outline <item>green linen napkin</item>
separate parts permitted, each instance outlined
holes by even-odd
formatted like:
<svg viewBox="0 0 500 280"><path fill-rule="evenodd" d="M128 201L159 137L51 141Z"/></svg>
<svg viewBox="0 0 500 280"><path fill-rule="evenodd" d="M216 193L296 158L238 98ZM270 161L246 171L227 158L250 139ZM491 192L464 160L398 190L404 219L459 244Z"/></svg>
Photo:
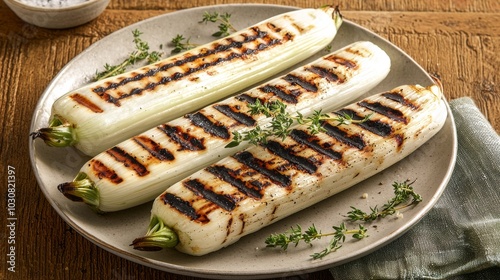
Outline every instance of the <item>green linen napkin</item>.
<svg viewBox="0 0 500 280"><path fill-rule="evenodd" d="M353 279L500 279L500 137L477 108L472 99L465 97L450 101L450 105L457 129L458 145L457 162L449 183L438 202L423 219L401 237L384 247L366 256L343 265L331 268L330 270L335 280Z"/></svg>

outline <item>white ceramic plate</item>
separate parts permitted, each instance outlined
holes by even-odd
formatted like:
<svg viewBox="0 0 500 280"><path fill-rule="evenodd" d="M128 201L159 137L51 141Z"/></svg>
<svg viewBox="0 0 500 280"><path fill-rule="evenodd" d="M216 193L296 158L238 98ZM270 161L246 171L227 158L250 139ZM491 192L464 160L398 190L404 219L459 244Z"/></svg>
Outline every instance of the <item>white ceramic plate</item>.
<svg viewBox="0 0 500 280"><path fill-rule="evenodd" d="M142 252L132 249L129 245L133 239L144 234L149 222L150 203L125 211L98 216L83 204L71 202L58 192L56 187L59 183L72 180L79 169L88 159L72 148L50 148L38 140L30 143L30 153L33 167L41 189L51 204L65 221L81 234L99 246L126 259L159 269L180 274L210 278L257 278L280 277L329 268L352 260L367 254L394 240L419 221L437 201L448 181L454 165L457 145L453 120L450 112L445 126L435 137L403 161L375 176L337 195L242 239L234 245L203 257L193 257L171 250L156 252ZM154 50L163 44L165 53L171 51L166 47L171 38L178 34L182 34L197 42L206 42L214 40L210 35L217 26L197 23L205 11L227 12L232 14L231 20L237 28L243 28L269 17L296 8L273 5L254 5L250 4L203 7L175 12L149 19L119 30L89 47L64 67L53 80L41 97L33 116L31 131L46 126L53 101L66 92L87 83L94 73L106 63L118 63L133 49L131 30L138 29L143 32L142 37ZM318 228L325 232L342 222L351 205L365 209L371 206L384 204L393 195L391 183L407 179L418 179L414 186L425 200L415 207L404 211L404 219L387 218L369 226L369 238L354 242L348 240L340 250L320 260L311 261L309 255L322 249L329 239L322 240L312 247L300 246L284 252L277 249L265 248L264 240L271 233L282 232L297 224L306 227L314 223ZM398 48L375 34L346 20L332 43L333 50L359 40L369 40L383 48L392 59L391 73L372 93L391 89L402 84L414 84L428 85L433 82L424 70ZM369 194L367 199L361 199L363 193Z"/></svg>

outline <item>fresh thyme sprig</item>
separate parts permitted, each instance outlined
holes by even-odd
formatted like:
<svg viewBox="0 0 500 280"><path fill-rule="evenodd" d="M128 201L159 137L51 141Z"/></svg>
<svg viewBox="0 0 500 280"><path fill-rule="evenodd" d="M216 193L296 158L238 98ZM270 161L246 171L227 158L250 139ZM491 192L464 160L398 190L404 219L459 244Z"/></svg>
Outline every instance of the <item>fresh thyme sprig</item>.
<svg viewBox="0 0 500 280"><path fill-rule="evenodd" d="M272 234L265 239L266 247L278 247L283 250L287 250L290 244L298 245L301 241L312 246L312 242L327 236L333 236L326 247L321 251L311 255L311 259L319 259L339 249L345 241L347 235L351 235L355 239L359 240L368 237L367 230L362 224L358 224L358 229L347 229L346 225L343 221L339 226L332 226L334 231L327 233L323 233L317 229L314 224L304 231L299 224L284 233L276 234ZM373 213L367 214L356 208L351 206L353 211L348 212L349 218L351 222L356 221L362 221L364 222L371 221L391 215L404 208L419 203L423 198L413 190L412 184L416 181L405 180L403 183L393 182L394 194L395 196L384 205L382 211L377 211L377 207L371 208ZM406 202L404 206L398 208L397 206Z"/></svg>
<svg viewBox="0 0 500 280"><path fill-rule="evenodd" d="M110 65L106 63L103 71L97 71L94 77L94 80L99 80L120 74L125 72L128 66L132 65L140 61L145 60L149 63L153 63L159 61L162 55L162 53L158 51L150 51L149 44L141 39L140 37L143 33L136 29L132 31L133 37L133 41L135 44L136 50L130 53L128 57L121 63L117 65Z"/></svg>
<svg viewBox="0 0 500 280"><path fill-rule="evenodd" d="M416 204L422 201L422 197L414 191L412 185L415 181L410 182L409 180L405 180L405 181L401 183L395 182L393 184L394 192L395 196L385 204L380 211L377 206L373 207L370 207L371 212L367 213L355 207L350 206L352 210L348 212L348 216L351 221L371 221L391 215L395 214L396 212L400 210ZM401 206L399 206L404 203L407 203Z"/></svg>
<svg viewBox="0 0 500 280"><path fill-rule="evenodd" d="M200 22L206 24L210 22L213 23L221 22L218 26L218 31L212 34L212 36L217 37L221 37L228 36L231 32L235 32L236 30L230 22L231 14L227 13L221 14L217 12L210 13L205 11ZM170 41L174 48L170 53L175 54L180 53L184 51L189 50L199 45L199 44L191 42L190 38L185 38L182 34L178 34Z"/></svg>
<svg viewBox="0 0 500 280"><path fill-rule="evenodd" d="M199 45L197 44L191 43L189 38L186 39L183 35L178 34L178 35L171 40L171 44L175 47L174 48L171 52L173 54L179 53L193 48Z"/></svg>
<svg viewBox="0 0 500 280"><path fill-rule="evenodd" d="M312 241L320 239L323 237L333 236L328 245L321 251L310 256L314 259L319 259L330 253L335 251L341 247L341 243L345 241L346 235L350 235L356 239L361 239L366 237L369 235L366 235L367 230L364 226L360 224L358 229L354 229L348 230L344 222L339 225L341 226L333 226L333 232L323 233L316 228L314 224L304 231L303 232L300 225L293 227L288 231L284 233L270 235L265 241L267 247L279 247L284 250L286 250L290 244L298 245L301 241L312 246Z"/></svg>
<svg viewBox="0 0 500 280"><path fill-rule="evenodd" d="M217 37L223 37L228 36L231 32L235 32L236 30L230 22L230 20L231 14L227 13L228 12L221 14L217 12L209 13L211 12L204 12L203 17L200 23L207 23L211 22L214 23L219 22L218 28L220 30L212 34L212 36Z"/></svg>
<svg viewBox="0 0 500 280"><path fill-rule="evenodd" d="M257 99L255 103L249 105L249 114L253 115L262 114L271 119L269 126L263 128L258 126L248 131L241 133L237 131L233 132L233 140L225 148L237 147L242 142L247 141L254 145L267 143L267 137L274 136L281 138L282 140L290 134L292 126L295 122L299 124L308 124L308 129L310 133L315 134L324 131L323 122L329 120L335 120L340 125L366 122L371 116L371 114L366 116L362 119L356 121L351 115L344 113L334 116L324 113L320 110L316 110L311 116L307 117L304 116L298 111L294 117L286 110L286 104L277 100L264 103Z"/></svg>

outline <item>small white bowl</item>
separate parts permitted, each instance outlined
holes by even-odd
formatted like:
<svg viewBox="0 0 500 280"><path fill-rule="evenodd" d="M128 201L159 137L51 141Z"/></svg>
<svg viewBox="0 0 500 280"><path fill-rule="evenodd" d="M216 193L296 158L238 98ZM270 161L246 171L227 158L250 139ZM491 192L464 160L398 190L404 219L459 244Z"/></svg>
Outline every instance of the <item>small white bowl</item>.
<svg viewBox="0 0 500 280"><path fill-rule="evenodd" d="M66 6L46 7L38 6L35 4L25 4L31 1L9 0L3 0L15 14L24 21L37 26L52 29L60 29L69 28L81 25L94 19L100 15L105 9L109 3L110 0L90 0L80 3ZM57 0L53 2L59 2Z"/></svg>

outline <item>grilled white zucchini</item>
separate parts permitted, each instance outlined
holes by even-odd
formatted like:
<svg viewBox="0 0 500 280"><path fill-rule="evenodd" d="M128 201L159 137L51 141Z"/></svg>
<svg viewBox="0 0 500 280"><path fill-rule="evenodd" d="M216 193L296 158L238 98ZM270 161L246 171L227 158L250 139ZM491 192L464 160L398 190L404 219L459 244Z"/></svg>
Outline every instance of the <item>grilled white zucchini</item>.
<svg viewBox="0 0 500 280"><path fill-rule="evenodd" d="M133 240L134 248L142 250L157 250L167 247L173 247L182 252L193 255L204 255L236 242L239 238L301 210L337 193L379 172L402 159L418 148L439 131L444 124L447 113L439 86L433 85L427 88L408 84L362 100L330 114L331 116L349 114L357 121L372 113L368 121L341 125L335 120L322 122L323 132L311 134L304 125L296 127L284 141L275 139L259 146L254 146L230 156L195 173L170 187L154 200L149 231L146 236Z"/></svg>
<svg viewBox="0 0 500 280"><path fill-rule="evenodd" d="M342 21L341 16L336 8L327 6L317 9L302 9L278 15L226 37L133 71L99 81L74 90L60 97L53 105L49 126L32 133L33 139L41 137L48 145L59 147L74 146L86 154L92 156L116 144L145 130L200 108L237 92L294 65L326 47L335 36Z"/></svg>
<svg viewBox="0 0 500 280"><path fill-rule="evenodd" d="M232 141L234 132L241 132L269 123L270 119L262 115L252 115L248 113L251 104L259 100L263 102L278 100L287 105L287 109L289 113L299 112L306 116L319 109L332 110L355 100L384 79L390 70L390 59L385 52L371 42L357 42L325 56L273 80L235 96L206 107L198 111L156 127L133 137L99 154L86 163L73 181L59 185L59 190L70 199L86 203L99 212L112 212L135 206L152 200L168 186L219 159L244 148L243 145L230 149L224 147Z"/></svg>

